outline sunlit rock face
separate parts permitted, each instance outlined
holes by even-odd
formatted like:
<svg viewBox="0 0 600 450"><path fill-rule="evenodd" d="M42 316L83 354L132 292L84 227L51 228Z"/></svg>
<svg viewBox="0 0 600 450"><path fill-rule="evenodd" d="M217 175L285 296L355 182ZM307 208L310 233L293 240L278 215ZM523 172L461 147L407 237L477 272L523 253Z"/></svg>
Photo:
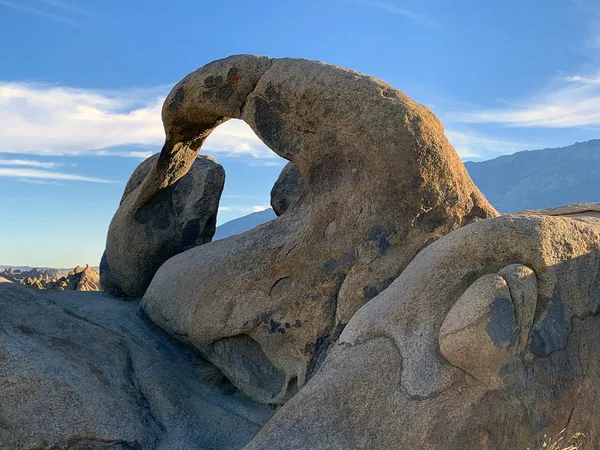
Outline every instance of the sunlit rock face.
<svg viewBox="0 0 600 450"><path fill-rule="evenodd" d="M456 230L424 249L392 284L353 316L322 367L306 386L278 412L245 449L296 448L342 449L422 448L441 449L475 448L500 449L540 448L542 437L562 435L564 442L581 431L592 449L600 445L600 418L597 397L600 384L600 315L600 219L588 217L572 218L525 215L513 215L481 221Z"/></svg>
<svg viewBox="0 0 600 450"><path fill-rule="evenodd" d="M104 290L116 296L141 297L161 264L172 256L193 247L209 242L215 233L217 210L225 179L224 169L212 159L206 156L198 156L192 159L190 168L184 176L138 202L140 195L145 195L149 192L140 192L144 181L159 158L159 153L143 161L136 169L126 185L119 208L112 219L107 239L106 250L100 265L100 280Z"/></svg>
<svg viewBox="0 0 600 450"><path fill-rule="evenodd" d="M169 94L162 111L167 139L161 154L128 206L134 210L185 174L207 136L217 126L231 117L244 120L273 152L293 162L305 186L296 201L281 208L278 219L237 236L202 245L172 257L160 267L144 296L143 307L151 319L166 331L195 346L227 375L234 385L255 400L266 403L283 403L314 374L349 320L358 309L387 287L425 246L462 225L497 215L471 181L457 155L445 137L443 127L430 110L413 102L407 96L377 79L335 66L301 59L276 59L242 55L213 62L186 76Z"/></svg>

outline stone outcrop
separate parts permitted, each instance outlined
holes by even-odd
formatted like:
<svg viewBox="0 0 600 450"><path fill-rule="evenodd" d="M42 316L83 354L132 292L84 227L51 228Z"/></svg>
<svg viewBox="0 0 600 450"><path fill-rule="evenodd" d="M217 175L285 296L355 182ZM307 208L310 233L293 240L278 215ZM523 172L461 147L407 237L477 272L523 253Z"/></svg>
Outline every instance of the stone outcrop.
<svg viewBox="0 0 600 450"><path fill-rule="evenodd" d="M279 216L285 212L289 207L307 195L307 191L306 184L297 168L291 162L286 164L275 183L271 191L271 206L275 213Z"/></svg>
<svg viewBox="0 0 600 450"><path fill-rule="evenodd" d="M425 246L458 227L497 214L472 183L455 151L446 139L442 125L428 109L411 101L407 96L377 79L335 66L299 59L276 59L243 55L215 61L192 73L175 86L163 105L166 141L160 156L138 189L122 203L131 211L168 189L185 174L210 131L231 117L244 120L273 152L293 162L307 187L303 199L280 208L281 217L246 233L190 249L169 259L160 267L145 294L143 308L158 326L197 348L251 398L264 403L282 403L316 371L348 321L359 308L387 287ZM118 234L114 219L109 236Z"/></svg>
<svg viewBox="0 0 600 450"><path fill-rule="evenodd" d="M137 301L125 302L98 292L38 291L9 283L0 283L0 448L26 450L41 449L64 450L148 450L241 449L274 413L270 408L252 403L223 380L210 374L219 372L204 362L192 351L175 343L137 314Z"/></svg>
<svg viewBox="0 0 600 450"><path fill-rule="evenodd" d="M36 289L67 290L90 291L96 291L100 290L100 279L98 271L86 265L85 269L79 266L70 271L59 269L44 269L34 268L30 270L22 270L10 268L1 273L7 280ZM60 273L65 273L64 277Z"/></svg>
<svg viewBox="0 0 600 450"><path fill-rule="evenodd" d="M147 178L153 183L156 170L164 170L165 161L156 154L142 162L134 172L127 184L119 207L110 224L105 251L100 268L102 285L105 290L116 296L139 297L143 295L153 276L162 263L172 256L193 247L209 242L214 234L219 200L224 184L225 174L221 166L209 157L196 155L185 161L180 160L173 164L184 164L188 170L184 177L169 177L168 183L158 190L148 187Z"/></svg>
<svg viewBox="0 0 600 450"><path fill-rule="evenodd" d="M482 221L460 228L427 247L415 258L397 280L355 314L342 333L339 342L315 377L275 415L246 449L253 450L272 448L288 449L305 448L334 449L426 448L439 449L476 448L542 448L535 443L545 434L555 436L566 427L565 437L583 431L594 449L600 445L599 405L596 400L600 377L600 315L600 219L514 215Z"/></svg>

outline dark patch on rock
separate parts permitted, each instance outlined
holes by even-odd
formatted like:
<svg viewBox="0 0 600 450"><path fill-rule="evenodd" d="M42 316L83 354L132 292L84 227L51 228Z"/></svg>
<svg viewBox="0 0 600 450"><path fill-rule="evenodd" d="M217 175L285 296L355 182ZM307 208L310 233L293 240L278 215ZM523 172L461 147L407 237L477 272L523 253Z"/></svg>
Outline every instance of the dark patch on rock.
<svg viewBox="0 0 600 450"><path fill-rule="evenodd" d="M337 263L336 259L332 258L330 258L324 262L321 268L321 273L327 277L331 276L336 267L336 263Z"/></svg>
<svg viewBox="0 0 600 450"><path fill-rule="evenodd" d="M275 100L280 101L281 99L281 95L279 91L277 90L272 82L269 82L265 90L265 96L270 100ZM278 111L279 110L283 109L280 103L276 103Z"/></svg>
<svg viewBox="0 0 600 450"><path fill-rule="evenodd" d="M413 225L421 229L426 232L431 233L448 222L448 218L443 208L436 208L426 212L424 212L414 219Z"/></svg>
<svg viewBox="0 0 600 450"><path fill-rule="evenodd" d="M381 292L387 288L388 286L398 277L394 276L387 279L380 281L368 286L363 287L363 294L366 302L377 296Z"/></svg>
<svg viewBox="0 0 600 450"><path fill-rule="evenodd" d="M174 94L171 98L171 102L169 103L168 107L173 110L177 109L183 101L185 97L185 93L183 88L181 87L176 90Z"/></svg>
<svg viewBox="0 0 600 450"><path fill-rule="evenodd" d="M110 268L109 264L107 259L105 251L101 257L99 269L100 275L100 284L103 290L108 293L114 296L119 297L127 297L126 293L122 290L118 282L114 276Z"/></svg>
<svg viewBox="0 0 600 450"><path fill-rule="evenodd" d="M181 231L181 245L183 249L188 249L200 244L205 243L210 241L210 239L204 242L198 243L197 238L201 235L204 218L200 217L188 221L184 226Z"/></svg>
<svg viewBox="0 0 600 450"><path fill-rule="evenodd" d="M171 199L172 189L168 188L162 190L145 205L138 210L135 215L135 220L141 224L148 224L158 230L167 230L171 227L172 223L170 218L174 215L173 207Z"/></svg>
<svg viewBox="0 0 600 450"><path fill-rule="evenodd" d="M216 92L216 98L220 100L227 100L232 96L234 92L234 88L231 84L227 83L218 88Z"/></svg>
<svg viewBox="0 0 600 450"><path fill-rule="evenodd" d="M367 286L363 288L363 294L366 300L369 300L375 297L379 294L379 290L373 286Z"/></svg>
<svg viewBox="0 0 600 450"><path fill-rule="evenodd" d="M260 97L256 97L254 100L254 105L255 109L254 120L261 139L265 142L266 145L272 149L276 149L281 150L284 143L283 135L284 123L270 103L266 100Z"/></svg>
<svg viewBox="0 0 600 450"><path fill-rule="evenodd" d="M313 356L311 359L307 369L307 380L309 380L317 371L325 360L328 351L331 345L331 340L329 334L324 334L317 339L314 343L307 344L305 350L305 354L309 355L312 354Z"/></svg>
<svg viewBox="0 0 600 450"><path fill-rule="evenodd" d="M208 76L204 81L204 85L207 87L215 87L219 85L223 82L223 78L220 76Z"/></svg>
<svg viewBox="0 0 600 450"><path fill-rule="evenodd" d="M227 74L227 79L237 81L238 77L239 70L237 67L234 67L230 68Z"/></svg>
<svg viewBox="0 0 600 450"><path fill-rule="evenodd" d="M324 262L321 268L321 272L325 277L329 278L336 271L348 269L356 260L358 256L358 252L355 248L347 251L338 258L330 258Z"/></svg>
<svg viewBox="0 0 600 450"><path fill-rule="evenodd" d="M519 331L515 326L515 314L513 302L510 298L502 297L498 296L492 301L491 308L490 319L485 329L487 333L497 348L503 348L512 347L516 342L518 337Z"/></svg>
<svg viewBox="0 0 600 450"><path fill-rule="evenodd" d="M277 332L281 333L282 328L281 327L281 323L273 319L270 319L269 323L268 332L270 334L277 333Z"/></svg>
<svg viewBox="0 0 600 450"><path fill-rule="evenodd" d="M382 226L378 225L369 230L367 234L367 241L375 243L377 246L381 255L385 255L385 254L391 245L388 233L384 230Z"/></svg>
<svg viewBox="0 0 600 450"><path fill-rule="evenodd" d="M532 332L532 337L530 349L533 354L539 357L544 357L555 351L560 350L565 348L568 342L568 338L570 331L570 325L565 315L564 304L560 297L555 295L549 303L545 312L537 324L534 325Z"/></svg>

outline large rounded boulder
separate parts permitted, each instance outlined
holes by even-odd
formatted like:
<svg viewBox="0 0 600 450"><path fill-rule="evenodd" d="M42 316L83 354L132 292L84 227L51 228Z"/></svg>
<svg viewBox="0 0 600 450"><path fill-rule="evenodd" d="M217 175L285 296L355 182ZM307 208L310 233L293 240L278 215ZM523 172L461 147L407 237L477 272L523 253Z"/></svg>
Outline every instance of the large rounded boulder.
<svg viewBox="0 0 600 450"><path fill-rule="evenodd" d="M105 291L117 296L141 297L158 269L168 258L190 248L210 242L215 232L217 211L225 177L224 169L212 159L206 156L199 156L192 158L189 170L182 178L175 180L168 186L149 195L147 191L140 192L144 181L159 159L159 154L155 154L141 163L131 176L125 188L120 205L111 222L107 238L106 249L100 264L100 281Z"/></svg>
<svg viewBox="0 0 600 450"><path fill-rule="evenodd" d="M600 448L598 401L600 378L600 219L587 217L573 218L526 215L512 215L481 221L456 230L424 249L392 284L355 314L319 371L301 391L280 410L245 450L314 448L339 449L427 448L432 449L541 449L544 436L566 442L576 434L592 448Z"/></svg>
<svg viewBox="0 0 600 450"><path fill-rule="evenodd" d="M166 331L197 348L248 396L263 403L283 403L314 374L354 313L396 279L421 249L460 226L497 215L473 183L432 112L380 80L347 69L313 61L240 55L213 62L186 76L169 94L162 109L167 140L159 157L135 194L130 195L124 204L129 212L136 210L185 175L207 136L220 124L231 118L243 119L272 151L293 163L305 185L301 200L282 207L278 218L245 233L190 249L169 259L158 270L144 296L142 307L151 319Z"/></svg>

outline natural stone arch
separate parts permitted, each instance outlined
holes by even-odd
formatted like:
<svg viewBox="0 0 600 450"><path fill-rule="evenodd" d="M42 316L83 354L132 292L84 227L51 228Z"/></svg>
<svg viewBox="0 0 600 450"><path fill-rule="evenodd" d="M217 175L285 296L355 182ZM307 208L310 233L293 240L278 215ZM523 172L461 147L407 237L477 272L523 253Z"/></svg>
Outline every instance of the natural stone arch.
<svg viewBox="0 0 600 450"><path fill-rule="evenodd" d="M197 247L171 258L158 271L144 297L143 308L158 325L210 355L215 342L231 336L246 335L257 341L271 362L290 381L297 377L299 387L318 368L329 348L356 310L392 282L423 247L450 231L472 221L497 215L473 184L459 158L444 135L442 125L429 110L383 82L343 68L307 60L267 58L243 55L212 62L184 78L168 95L162 111L167 139L160 157L128 205L133 210L183 175L209 133L228 118L242 118L271 150L294 163L306 183L306 198L276 220L243 234ZM243 391L251 388L237 384Z"/></svg>

